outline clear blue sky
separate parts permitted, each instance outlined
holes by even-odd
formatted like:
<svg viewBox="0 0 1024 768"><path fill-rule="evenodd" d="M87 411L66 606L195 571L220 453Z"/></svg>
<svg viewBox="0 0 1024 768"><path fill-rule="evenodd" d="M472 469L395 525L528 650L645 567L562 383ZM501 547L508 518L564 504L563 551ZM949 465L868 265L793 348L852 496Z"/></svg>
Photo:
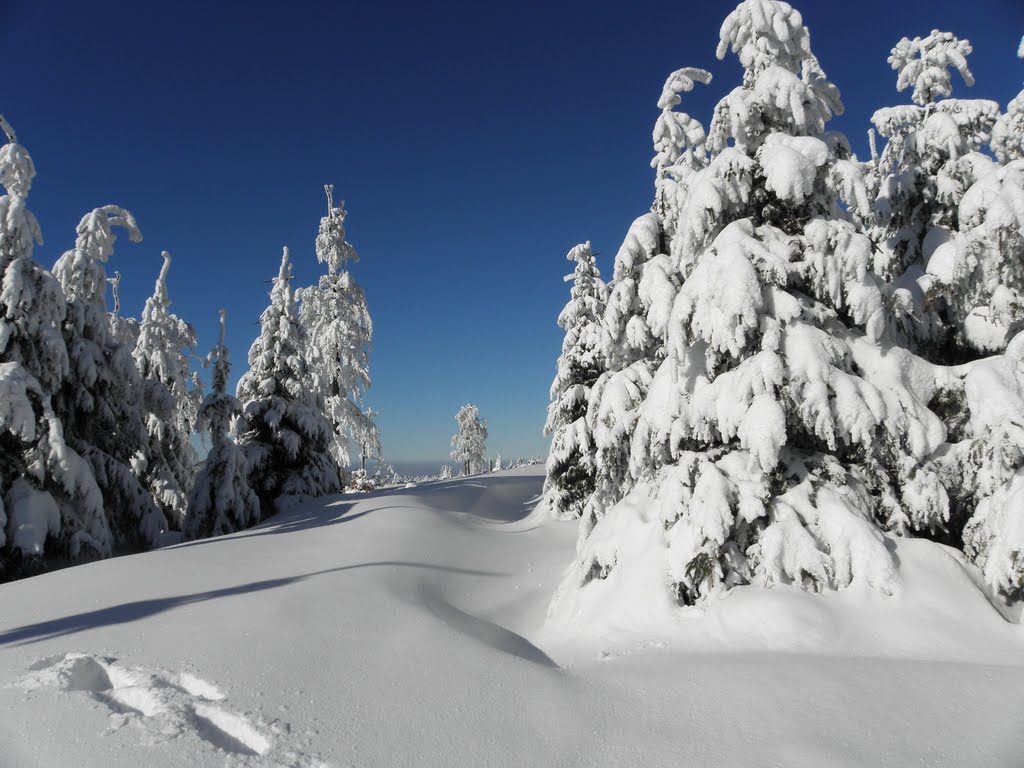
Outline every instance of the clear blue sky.
<svg viewBox="0 0 1024 768"><path fill-rule="evenodd" d="M146 240L137 246L122 239L108 270L121 270L124 311L138 314L158 272L163 248L175 256L169 283L175 311L197 327L203 354L215 339L217 307L226 306L235 380L241 375L283 244L292 248L298 284L311 284L319 273L312 244L325 207L321 185L332 182L349 209L348 231L363 260L352 270L366 291L375 326L370 402L379 410L386 457L402 461L445 458L458 406L473 401L490 421L490 448L507 456L547 453L541 428L562 335L554 322L567 297L565 252L588 238L606 275L629 222L648 208L652 195L650 136L663 80L679 66L711 69L716 81L686 99L684 108L707 123L715 100L738 83L739 65L714 59L719 27L733 2L528 3L95 1L0 0L0 43L6 70L0 107L36 160L38 175L30 200L47 242L36 254L47 267L73 242L75 225L85 210L114 201L136 214ZM1024 26L1021 0L868 0L846 3L798 1L824 69L842 91L848 114L834 122L865 155L868 117L879 106L907 102L885 60L897 39L947 28L975 44L970 62L979 84L954 93L1007 101L1020 90L1024 64L1014 57Z"/></svg>

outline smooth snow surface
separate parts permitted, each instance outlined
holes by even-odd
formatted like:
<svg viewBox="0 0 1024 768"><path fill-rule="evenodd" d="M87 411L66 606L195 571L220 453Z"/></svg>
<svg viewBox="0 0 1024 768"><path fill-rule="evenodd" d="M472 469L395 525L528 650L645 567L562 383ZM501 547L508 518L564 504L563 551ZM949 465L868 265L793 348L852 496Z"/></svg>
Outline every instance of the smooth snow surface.
<svg viewBox="0 0 1024 768"><path fill-rule="evenodd" d="M789 588L741 587L709 608L649 613L646 627L626 629L617 621L646 607L608 605L603 621L575 626L544 625L548 603L574 553L576 526L533 513L543 480L543 467L528 468L371 494L295 502L271 521L245 532L83 566L0 586L0 764L6 768L78 766L575 766L1012 766L1024 755L1024 633L998 613L976 586L977 573L949 550L922 541L898 542L899 578L893 597L854 588L821 597Z"/></svg>

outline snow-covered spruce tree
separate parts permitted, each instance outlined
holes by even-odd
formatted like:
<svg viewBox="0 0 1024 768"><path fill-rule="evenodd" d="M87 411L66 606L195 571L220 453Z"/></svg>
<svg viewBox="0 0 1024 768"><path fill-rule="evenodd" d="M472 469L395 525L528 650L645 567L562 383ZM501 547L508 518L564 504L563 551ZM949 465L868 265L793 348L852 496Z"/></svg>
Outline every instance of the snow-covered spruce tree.
<svg viewBox="0 0 1024 768"><path fill-rule="evenodd" d="M196 334L191 325L169 311L170 303L167 287L167 275L172 259L165 250L162 255L162 266L152 295L146 301L133 354L138 370L145 380L161 384L171 398L171 412L149 410L146 417L149 445L145 459L136 463L136 469L173 529L180 531L188 508L187 498L195 477L196 455L191 443L191 434L195 429L198 409L202 399L202 383L191 367L189 358L195 356ZM160 392L160 407L166 400L164 393Z"/></svg>
<svg viewBox="0 0 1024 768"><path fill-rule="evenodd" d="M452 437L451 444L452 450L450 455L453 459L462 463L464 475L477 474L483 472L486 466L486 448L485 444L488 434L486 420L482 420L477 406L468 403L462 407L455 418L458 425L458 432Z"/></svg>
<svg viewBox="0 0 1024 768"><path fill-rule="evenodd" d="M249 368L238 383L236 394L243 406L242 423L236 427L239 445L244 449L250 471L249 483L266 506L283 494L304 494L314 496L337 492L341 486L339 468L332 454L334 432L322 409L317 393L309 389L310 375L306 357L308 342L298 316L288 251L285 247L279 272L270 294L270 304L261 316L261 333L249 349Z"/></svg>
<svg viewBox="0 0 1024 768"><path fill-rule="evenodd" d="M220 309L220 340L207 359L213 368L211 392L203 400L197 414L197 429L209 431L211 448L196 478L189 497L184 533L186 540L220 535L250 527L259 521L261 512L259 499L248 484L248 469L244 450L228 437L232 422L242 414L242 404L238 399L226 393L230 371L230 357L225 342L225 311Z"/></svg>
<svg viewBox="0 0 1024 768"><path fill-rule="evenodd" d="M78 226L75 246L59 258L53 270L67 297L67 314L62 328L70 359L70 370L54 400L54 410L62 421L66 442L90 464L101 491L107 519L117 545L130 549L154 544L168 524L153 499L132 469L132 464L147 456L149 441L145 420L146 411L171 410L174 404L162 386L143 383L129 348L113 339L105 301L107 281L104 265L112 254L116 235L113 228L124 227L133 243L142 239L133 215L118 206L107 205L85 215Z"/></svg>
<svg viewBox="0 0 1024 768"><path fill-rule="evenodd" d="M589 426L585 417L591 389L605 370L603 334L601 323L606 307L607 291L588 242L571 249L566 258L575 264L574 272L564 279L573 281L570 299L558 317L558 324L565 332L561 354L557 362L557 372L550 390L550 402L544 433L553 436L547 464L543 500L554 515L564 518L579 518L595 487L595 452Z"/></svg>
<svg viewBox="0 0 1024 768"><path fill-rule="evenodd" d="M946 220L933 216L926 235L927 274L919 282L950 327L949 342L957 358L966 359L1005 350L1014 333L1024 325L1024 236L1020 227L1024 222L1024 199L1021 194L1024 168L1020 152L1024 134L1021 126L1014 127L1016 103L1024 100L1024 93L1011 102L1007 115L1000 115L996 103L979 99L971 101L947 99L936 105L950 113L949 103L966 105L953 114L984 115L984 121L958 120L958 124L968 123L967 138L958 145L951 137L948 142L951 157L937 173L938 199L952 210ZM976 150L989 139L997 160ZM931 136L918 141L925 145Z"/></svg>
<svg viewBox="0 0 1024 768"><path fill-rule="evenodd" d="M895 340L942 364L970 358L978 351L996 351L984 330L984 319L979 314L966 323L965 305L975 308L989 281L980 276L950 284L954 247L947 245L960 226L960 206L967 190L994 168L991 157L981 152L999 118L999 105L991 100L947 98L952 94L951 69L956 69L969 87L974 83L966 58L971 52L970 42L936 30L926 37L900 40L888 61L898 73L898 90L912 89L913 104L878 110L871 120L887 142L870 177L870 186L877 187L876 223L870 234L880 247L874 256L874 270L886 283L883 298L892 311L888 320ZM938 280L924 275L925 270L937 273Z"/></svg>
<svg viewBox="0 0 1024 768"><path fill-rule="evenodd" d="M347 467L352 457L351 443L355 443L360 456L372 455L375 445L379 455L379 436L371 410L363 408L363 398L370 385L369 356L372 340L372 323L363 290L344 266L359 259L356 251L346 239L344 202L334 207L332 185L325 185L329 213L321 219L316 245L317 260L327 266L327 274L322 276L317 285L299 291L300 318L307 340L309 388L316 392L333 427L331 455L341 472Z"/></svg>
<svg viewBox="0 0 1024 768"><path fill-rule="evenodd" d="M11 126L0 115L0 125L9 140L0 150L0 183L7 193L0 197L0 581L14 577L26 558L38 558L46 547L49 554L81 555L87 552L102 556L110 553L112 542L103 507L103 501L90 467L65 443L63 425L53 409L51 399L69 372L69 356L61 330L68 309L59 282L33 259L34 244L43 241L38 223L26 204L35 170L30 154L18 142Z"/></svg>
<svg viewBox="0 0 1024 768"><path fill-rule="evenodd" d="M723 23L718 55L734 52L744 68L744 79L717 105L704 148L690 157L687 183L668 214L650 213L642 246L635 225L617 259L605 327L644 327L649 333L647 355L601 377L594 386L586 416L597 445L597 488L582 519L578 556L552 604L552 617L564 619L645 593L644 605L694 604L744 583L793 583L811 589L841 588L858 581L889 592L896 573L882 531L943 526L946 493L926 462L942 444L947 430L927 406L938 387L930 365L881 339L888 328L883 279L874 272L876 252L867 232L875 219L864 170L842 135L825 130L831 116L843 110L838 90L824 75L798 11L778 0L745 0ZM618 291L635 313L624 322L611 311ZM621 289L619 276L636 288Z"/></svg>
<svg viewBox="0 0 1024 768"><path fill-rule="evenodd" d="M446 464L442 466L441 471L438 478L440 480L447 480L452 479L452 474L451 465Z"/></svg>
<svg viewBox="0 0 1024 768"><path fill-rule="evenodd" d="M949 216L932 215L925 223L924 272L916 281L925 297L925 309L942 319L945 332L945 361L963 361L962 366L938 368L939 385L930 405L946 424L948 444L925 467L937 476L949 505L939 531L922 530L964 550L982 569L989 583L1010 598L1020 599L1024 594L1024 522L1018 496L1024 464L1024 429L1020 427L1024 403L1024 283L1024 177L1018 95L1004 116L989 102L937 101L934 108L957 116L984 114L986 119L979 127L959 118L958 125L967 124L966 154L951 129L948 133L949 159L938 169L936 185L940 202L950 210ZM922 129L913 135L918 146L931 147L936 141ZM990 126L993 158L974 149L985 142ZM921 344L919 353L934 359L934 350ZM936 66L950 66L941 59ZM920 529L911 519L910 528Z"/></svg>

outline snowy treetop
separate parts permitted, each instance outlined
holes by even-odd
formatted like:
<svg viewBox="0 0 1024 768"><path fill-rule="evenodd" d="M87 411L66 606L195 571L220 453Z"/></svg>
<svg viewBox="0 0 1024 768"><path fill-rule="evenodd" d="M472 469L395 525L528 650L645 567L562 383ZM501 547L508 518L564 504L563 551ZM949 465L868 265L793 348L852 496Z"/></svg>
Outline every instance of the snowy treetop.
<svg viewBox="0 0 1024 768"><path fill-rule="evenodd" d="M673 72L665 82L658 106L663 110L655 125L652 136L655 154L650 166L659 169L659 174L678 171L673 166L689 153L695 152L702 153L706 138L706 133L702 124L685 113L674 112L673 109L681 103L681 93L691 91L696 83L709 84L713 76L705 70L686 67Z"/></svg>
<svg viewBox="0 0 1024 768"><path fill-rule="evenodd" d="M975 81L967 63L967 56L973 51L969 40L961 40L951 33L934 30L924 38L916 37L912 40L904 38L894 47L888 60L892 68L899 73L897 87L901 92L912 86L912 101L921 106L925 106L942 97L949 97L952 93L951 68L958 70L967 86L973 86Z"/></svg>
<svg viewBox="0 0 1024 768"><path fill-rule="evenodd" d="M713 80L710 72L698 68L686 67L675 71L666 79L661 96L658 101L658 107L664 110L670 110L681 103L681 93L692 91L696 83L707 85Z"/></svg>
<svg viewBox="0 0 1024 768"><path fill-rule="evenodd" d="M726 95L717 106L709 131L709 146L714 154L727 150L730 138L738 149L749 152L756 150L765 136L775 130L796 135L819 135L833 115L842 114L844 109L838 88L829 81L810 48L810 38L799 13L780 0L745 0L724 22L717 54L720 59L730 50L737 54L745 70L743 84Z"/></svg>
<svg viewBox="0 0 1024 768"><path fill-rule="evenodd" d="M212 379L214 391L225 392L230 374L230 355L225 343L226 311L223 307L218 310L219 322L219 332L218 343L208 357L208 361L214 365Z"/></svg>
<svg viewBox="0 0 1024 768"><path fill-rule="evenodd" d="M324 185L328 203L328 215L321 219L319 231L316 240L316 252L318 261L327 265L330 274L335 274L349 261L358 262L358 255L352 245L347 242L344 224L347 214L344 208L344 200L336 208L333 203L333 185Z"/></svg>
<svg viewBox="0 0 1024 768"><path fill-rule="evenodd" d="M127 210L115 205L107 205L93 210L84 216L78 226L75 247L63 255L55 265L54 272L69 299L76 299L89 306L99 305L105 307L106 275L102 265L110 258L117 237L113 227L122 227L127 230L131 242L141 242L142 236L135 219Z"/></svg>
<svg viewBox="0 0 1024 768"><path fill-rule="evenodd" d="M722 60L730 49L737 56L746 71L745 84L749 83L770 66L780 66L792 72L799 72L802 62L810 56L810 45L809 34L803 23L801 14L787 3L776 0L745 0L725 19L720 32L720 42L715 55Z"/></svg>
<svg viewBox="0 0 1024 768"><path fill-rule="evenodd" d="M32 180L36 174L34 164L26 149L18 143L13 129L4 117L0 114L0 125L3 129L9 142L0 148L0 185L4 186L10 194L26 197L30 190Z"/></svg>

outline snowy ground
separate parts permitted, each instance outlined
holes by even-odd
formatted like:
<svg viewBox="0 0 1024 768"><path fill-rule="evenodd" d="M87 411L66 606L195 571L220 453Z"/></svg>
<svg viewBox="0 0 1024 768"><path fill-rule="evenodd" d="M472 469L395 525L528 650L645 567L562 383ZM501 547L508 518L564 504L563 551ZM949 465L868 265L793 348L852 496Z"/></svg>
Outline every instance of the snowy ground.
<svg viewBox="0 0 1024 768"><path fill-rule="evenodd" d="M583 638L568 628L543 627L547 603L574 551L575 525L536 522L527 516L540 490L542 467L529 467L484 477L298 504L259 528L231 536L83 566L0 587L0 764L4 768L81 766L283 765L382 766L1015 766L1024 762L1024 633L994 610L956 558L929 542L900 543L901 587L891 599L852 590L823 598L781 589L739 589L713 609L628 631L622 625L643 614L643 606L609 606L607 621Z"/></svg>

